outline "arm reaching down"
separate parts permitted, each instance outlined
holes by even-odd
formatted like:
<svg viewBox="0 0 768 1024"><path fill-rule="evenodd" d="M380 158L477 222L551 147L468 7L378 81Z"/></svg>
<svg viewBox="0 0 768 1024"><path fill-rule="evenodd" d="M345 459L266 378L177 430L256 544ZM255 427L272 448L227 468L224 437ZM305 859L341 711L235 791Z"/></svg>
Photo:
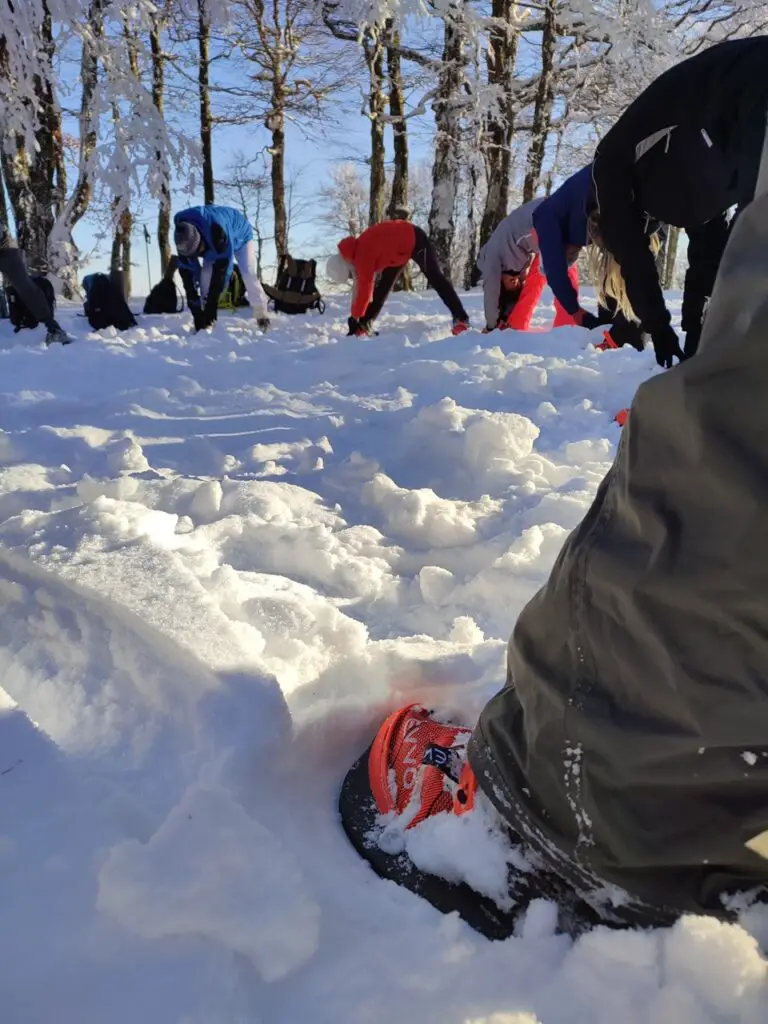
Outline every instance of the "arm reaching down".
<svg viewBox="0 0 768 1024"><path fill-rule="evenodd" d="M569 277L569 267L566 252L568 241L564 229L568 214L564 195L561 188L539 206L534 214L534 225L538 238L542 270L555 297L568 314L575 317L579 310L579 301L578 294Z"/></svg>
<svg viewBox="0 0 768 1024"><path fill-rule="evenodd" d="M500 258L495 253L490 255L483 267L483 285L484 307L486 326L489 331L495 329L500 317L501 279L503 269Z"/></svg>

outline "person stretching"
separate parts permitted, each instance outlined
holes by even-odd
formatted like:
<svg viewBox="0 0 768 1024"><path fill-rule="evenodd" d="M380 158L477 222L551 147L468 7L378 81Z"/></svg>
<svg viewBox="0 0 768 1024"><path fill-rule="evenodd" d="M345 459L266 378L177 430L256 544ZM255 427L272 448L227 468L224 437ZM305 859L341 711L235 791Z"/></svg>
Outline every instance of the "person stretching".
<svg viewBox="0 0 768 1024"><path fill-rule="evenodd" d="M374 333L373 324L406 264L412 259L424 274L430 287L434 288L453 316L452 334L457 335L469 329L469 318L454 288L442 271L433 245L423 230L404 220L390 220L371 226L358 237L348 236L338 243L338 252L331 256L326 265L326 278L337 284L346 284L351 274L355 278L351 312L348 322L348 336L368 336Z"/></svg>

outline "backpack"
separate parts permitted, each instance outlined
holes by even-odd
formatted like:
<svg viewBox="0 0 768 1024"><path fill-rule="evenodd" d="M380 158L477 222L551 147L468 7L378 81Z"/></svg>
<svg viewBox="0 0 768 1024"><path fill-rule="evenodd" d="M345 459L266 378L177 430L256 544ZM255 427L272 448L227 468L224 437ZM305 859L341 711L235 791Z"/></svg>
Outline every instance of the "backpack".
<svg viewBox="0 0 768 1024"><path fill-rule="evenodd" d="M148 314L173 314L180 313L184 308L184 300L174 282L171 278L167 277L159 281L151 290L145 302L143 313Z"/></svg>
<svg viewBox="0 0 768 1024"><path fill-rule="evenodd" d="M20 298L15 288L8 286L6 292L10 319L16 333L23 329L37 327L39 322L28 310ZM52 311L55 312L55 293L51 283L44 275L36 275L31 277L31 281L42 291Z"/></svg>
<svg viewBox="0 0 768 1024"><path fill-rule="evenodd" d="M84 311L92 329L97 330L112 326L119 330L126 330L138 325L118 287L106 274L97 273L86 276L83 281L83 287L86 293Z"/></svg>
<svg viewBox="0 0 768 1024"><path fill-rule="evenodd" d="M316 271L316 261L296 259L285 253L281 256L275 286L263 285L266 293L272 301L272 307L275 311L290 314L306 313L310 309L316 309L322 314L325 310L325 305L317 288L315 279Z"/></svg>
<svg viewBox="0 0 768 1024"><path fill-rule="evenodd" d="M232 310L249 305L246 292L244 281L239 267L235 264L233 268L228 282L221 294L218 301L218 308Z"/></svg>

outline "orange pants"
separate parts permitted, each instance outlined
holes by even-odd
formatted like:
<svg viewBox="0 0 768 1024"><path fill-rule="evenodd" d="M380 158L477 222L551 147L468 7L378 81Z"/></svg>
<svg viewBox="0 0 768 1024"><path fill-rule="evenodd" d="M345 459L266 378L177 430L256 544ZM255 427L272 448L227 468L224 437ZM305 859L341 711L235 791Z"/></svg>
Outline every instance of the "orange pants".
<svg viewBox="0 0 768 1024"><path fill-rule="evenodd" d="M526 277L518 299L507 319L507 326L512 329L525 331L530 329L532 318L546 283L546 279L540 269L540 256L538 252ZM555 299L555 315L553 327L576 324L574 319ZM578 290L579 281L577 264L573 263L569 269L569 278L574 287Z"/></svg>

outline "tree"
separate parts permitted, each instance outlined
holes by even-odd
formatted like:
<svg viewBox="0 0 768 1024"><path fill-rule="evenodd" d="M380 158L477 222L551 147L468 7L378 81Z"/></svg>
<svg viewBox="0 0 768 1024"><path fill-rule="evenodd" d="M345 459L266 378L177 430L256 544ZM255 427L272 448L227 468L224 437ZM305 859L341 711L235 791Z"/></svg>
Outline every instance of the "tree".
<svg viewBox="0 0 768 1024"><path fill-rule="evenodd" d="M401 54L400 49L400 34L391 18L385 28L389 98L389 115L393 133L393 175L387 214L391 219L409 210L409 153Z"/></svg>
<svg viewBox="0 0 768 1024"><path fill-rule="evenodd" d="M369 209L369 196L368 187L358 167L349 161L332 166L330 183L320 187L319 193L328 222L337 231L346 235L358 235L367 224Z"/></svg>
<svg viewBox="0 0 768 1024"><path fill-rule="evenodd" d="M384 132L385 99L384 86L384 61L385 51L380 30L375 24L364 32L362 44L369 76L368 105L367 113L370 123L370 135L371 141L369 163L370 168L369 209L369 224L373 225L383 220L386 200L386 158Z"/></svg>
<svg viewBox="0 0 768 1024"><path fill-rule="evenodd" d="M171 259L170 232L171 207L170 170L161 150L156 150L156 156L160 170L161 180L159 190L157 229L158 246L160 251L161 273L165 274ZM163 50L161 34L164 18L159 8L151 15L150 39L152 78L152 101L160 118L165 119L165 68L167 57Z"/></svg>
<svg viewBox="0 0 768 1024"><path fill-rule="evenodd" d="M51 10L46 0L24 0L32 5L18 10L8 1L9 10L12 16L9 29L0 39L0 77L3 81L3 127L6 138L0 159L21 249L25 252L30 270L46 274L50 268L48 242L57 214L61 213L66 192L66 172L64 163L61 114L53 93L53 60L55 48ZM20 105L8 95L18 88L21 95ZM31 50L33 61L25 62L22 55L25 50ZM31 38L19 37L26 31L33 32ZM19 78L25 79L20 88Z"/></svg>
<svg viewBox="0 0 768 1024"><path fill-rule="evenodd" d="M210 57L211 23L209 4L210 0L197 0L198 36L198 84L200 115L200 134L201 138L204 202L211 205L215 200L212 143L213 119L211 106L210 83Z"/></svg>
<svg viewBox="0 0 768 1024"><path fill-rule="evenodd" d="M465 26L461 7L456 3L451 3L443 19L444 29L443 57L433 107L435 114L435 155L433 167L433 182L432 201L429 218L429 234L445 272L450 275L451 256L455 227L454 219L460 171L460 91L464 77Z"/></svg>
<svg viewBox="0 0 768 1024"><path fill-rule="evenodd" d="M258 277L262 276L263 255L265 242L270 237L264 234L262 219L266 204L270 181L264 165L264 158L262 154L248 157L243 151L236 151L233 155L225 174L224 178L215 182L222 196L238 207L254 228Z"/></svg>
<svg viewBox="0 0 768 1024"><path fill-rule="evenodd" d="M483 130L479 137L485 162L487 186L485 207L480 226L480 245L484 245L497 225L507 215L510 171L510 144L514 128L516 105L514 85L514 71L520 37L516 20L514 0L492 0L491 17L486 58L487 76L492 102L486 114Z"/></svg>
<svg viewBox="0 0 768 1024"><path fill-rule="evenodd" d="M523 201L528 202L534 198L540 182L547 139L550 131L556 84L555 56L557 35L555 0L548 0L545 4L540 48L541 60L531 128L531 139L528 155L523 191Z"/></svg>
<svg viewBox="0 0 768 1024"><path fill-rule="evenodd" d="M347 79L347 69L328 48L328 40L318 26L318 13L313 0L273 0L269 5L262 0L232 0L235 17L232 39L249 66L246 75L252 85L239 92L262 119L270 137L269 151L275 245L278 256L287 252L289 247L286 199L286 124L288 120L303 124L316 123L326 117L325 102Z"/></svg>

